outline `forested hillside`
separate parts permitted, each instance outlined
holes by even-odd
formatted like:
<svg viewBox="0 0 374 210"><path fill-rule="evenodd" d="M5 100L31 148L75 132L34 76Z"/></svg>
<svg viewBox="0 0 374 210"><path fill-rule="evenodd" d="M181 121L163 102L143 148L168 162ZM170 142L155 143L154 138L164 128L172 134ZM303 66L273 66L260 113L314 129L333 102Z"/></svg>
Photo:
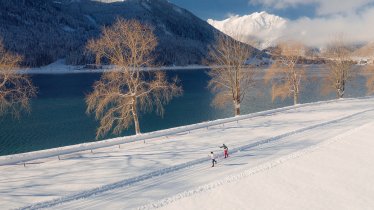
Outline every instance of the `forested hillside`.
<svg viewBox="0 0 374 210"><path fill-rule="evenodd" d="M3 37L6 48L11 51L16 52L24 56L24 66L39 66L48 64L60 58L66 58L67 64L81 64L94 62L92 57L84 53L84 47L88 39L98 36L103 25L111 25L117 17L123 17L127 19L136 19L153 26L159 42L157 49L158 63L164 65L177 65L200 64L207 53L209 45L215 41L215 34L220 33L207 23L186 10L178 7L164 0L128 0L123 2L105 3L96 1L86 0L0 0L0 36Z"/></svg>

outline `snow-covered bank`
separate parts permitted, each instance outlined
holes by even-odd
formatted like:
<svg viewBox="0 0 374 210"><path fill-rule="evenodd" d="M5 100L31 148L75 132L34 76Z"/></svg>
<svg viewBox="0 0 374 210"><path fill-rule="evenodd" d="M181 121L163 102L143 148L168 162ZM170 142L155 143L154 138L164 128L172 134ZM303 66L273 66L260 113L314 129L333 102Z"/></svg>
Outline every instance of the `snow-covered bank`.
<svg viewBox="0 0 374 210"><path fill-rule="evenodd" d="M60 59L53 63L46 66L35 68L21 69L18 71L24 74L63 74L86 73L101 73L106 71L110 71L114 69L113 66L107 65L109 66L103 66L99 69L95 69L85 68L85 66L81 66L67 65L63 59ZM207 69L212 68L207 66L201 65L189 65L187 66L163 66L155 68L151 67L147 68L143 68L143 70L147 71L158 70L188 70Z"/></svg>
<svg viewBox="0 0 374 210"><path fill-rule="evenodd" d="M49 207L55 209L124 209L135 208L149 204L167 204L164 199L171 198L176 199L172 196L187 195L183 192L195 192L195 189L206 189L205 186L231 176L235 177L262 165L271 164L275 161L335 138L367 132L365 125L369 126L374 120L374 98L342 100L332 102L311 104L241 120L194 130L190 132L176 133L167 137L161 137L148 140L146 144L135 142L123 145L97 149L92 153L87 151L61 156L61 161L54 157L33 161L24 167L20 165L0 166L0 203L3 208L15 208L25 206L29 208L42 207ZM207 155L210 151L221 152L219 146L223 143L227 144L232 152L229 159L218 159L218 168L211 168Z"/></svg>
<svg viewBox="0 0 374 210"><path fill-rule="evenodd" d="M12 155L4 156L0 156L0 166L5 165L24 163L35 160L52 157L57 157L74 153L92 150L124 144L141 141L145 141L151 139L170 136L171 135L176 135L180 133L190 132L194 130L209 128L209 127L223 125L228 123L233 122L276 113L286 111L292 109L299 108L307 106L317 105L329 103L336 103L343 100L332 100L330 101L324 101L311 103L301 104L294 106L284 107L272 110L265 111L241 116L217 120L195 124L184 126L163 130L147 133L142 134L134 136L120 137L112 139L104 140L96 142L85 143L81 144L50 149L31 152ZM358 100L356 99L343 99L346 100Z"/></svg>

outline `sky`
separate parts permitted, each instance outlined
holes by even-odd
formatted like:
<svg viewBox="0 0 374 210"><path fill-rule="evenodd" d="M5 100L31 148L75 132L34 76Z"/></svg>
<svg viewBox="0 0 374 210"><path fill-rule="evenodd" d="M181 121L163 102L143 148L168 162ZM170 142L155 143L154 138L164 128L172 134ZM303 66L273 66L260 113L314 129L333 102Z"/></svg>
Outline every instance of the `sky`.
<svg viewBox="0 0 374 210"><path fill-rule="evenodd" d="M218 20L222 20L234 15L247 15L256 12L264 11L288 19L288 24L285 36L293 38L307 41L309 45L323 45L335 35L340 34L348 37L349 41L358 43L374 41L374 0L169 0L170 2L187 9L199 17L204 20L211 19Z"/></svg>
<svg viewBox="0 0 374 210"><path fill-rule="evenodd" d="M250 14L254 12L264 11L284 17L291 19L296 19L305 15L309 16L313 16L315 9L315 5L300 5L297 7L291 7L286 9L277 9L265 4L258 4L259 1L255 1L251 2L247 0L168 0L171 2L190 11L199 17L204 20L210 19L221 20L226 18L232 15L245 15Z"/></svg>

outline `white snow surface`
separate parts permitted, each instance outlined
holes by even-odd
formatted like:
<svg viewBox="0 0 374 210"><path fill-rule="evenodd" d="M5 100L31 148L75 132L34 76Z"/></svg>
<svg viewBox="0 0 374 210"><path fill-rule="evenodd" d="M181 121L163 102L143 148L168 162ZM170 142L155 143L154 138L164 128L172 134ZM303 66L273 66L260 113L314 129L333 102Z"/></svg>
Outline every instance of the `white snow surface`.
<svg viewBox="0 0 374 210"><path fill-rule="evenodd" d="M14 208L29 209L49 208L54 209L149 209L161 207L167 209L344 209L374 209L374 183L374 132L374 98L368 97L359 99L346 99L295 106L244 116L240 118L232 118L162 131L166 136L159 135L148 138L145 144L139 139L131 143L108 147L113 140L106 141L105 147L89 151L83 151L59 156L61 160L56 157L51 157L29 161L25 166L21 164L0 166L0 206L4 209ZM217 167L211 168L209 156L210 150L219 155ZM230 155L229 159L223 159L221 148L223 142L229 147ZM62 147L54 150L64 150Z"/></svg>
<svg viewBox="0 0 374 210"><path fill-rule="evenodd" d="M321 144L255 167L235 176L230 176L225 179L196 189L201 189L206 192L201 194L198 190L181 193L170 205L160 209L167 210L178 210L201 209L209 210L222 209L299 209L350 210L354 209L369 210L374 208L374 183L372 179L374 175L374 155L373 150L374 144L373 123L369 123L344 133ZM167 199L162 200L167 203ZM184 196L188 198L181 199Z"/></svg>
<svg viewBox="0 0 374 210"><path fill-rule="evenodd" d="M111 71L115 70L115 66L111 65L104 65L103 68L99 69L88 69L81 65L68 65L65 63L65 59L60 59L56 61L55 62L45 66L33 68L21 69L20 68L19 72L25 74L63 74L86 73L101 73L107 71ZM177 66L171 66L151 67L143 68L143 70L186 70L207 69L212 68L212 67L201 65L199 65L195 64L197 65Z"/></svg>
<svg viewBox="0 0 374 210"><path fill-rule="evenodd" d="M264 49L269 47L275 45L278 40L281 36L284 29L286 28L287 20L281 17L274 15L268 13L263 11L264 12L256 12L252 14L248 15L240 16L238 15L232 16L222 21L210 19L207 20L209 24L221 31L235 38L239 37L240 41L244 41L254 45L260 49Z"/></svg>

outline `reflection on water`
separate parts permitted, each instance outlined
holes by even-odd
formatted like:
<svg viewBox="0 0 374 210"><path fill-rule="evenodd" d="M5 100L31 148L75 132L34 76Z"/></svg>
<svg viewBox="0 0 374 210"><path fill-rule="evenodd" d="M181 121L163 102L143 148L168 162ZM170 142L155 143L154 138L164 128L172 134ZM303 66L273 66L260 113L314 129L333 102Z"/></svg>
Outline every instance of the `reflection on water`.
<svg viewBox="0 0 374 210"><path fill-rule="evenodd" d="M29 115L25 115L19 120L13 120L7 117L0 120L0 155L5 155L76 144L84 142L94 141L97 123L93 117L86 115L84 97L91 89L93 82L99 78L101 74L67 74L63 75L33 75L32 78L39 91L38 97L32 101L32 111ZM213 96L206 87L209 78L204 70L179 70L177 71L168 71L168 75L172 77L176 75L180 78L184 91L184 95L171 101L165 108L165 114L163 118L152 113L144 114L140 119L142 132L146 132L190 124L232 116L233 112L231 107L219 110L210 106ZM292 105L293 99L282 101L278 100L272 103L270 93L270 87L259 80L242 105L242 114L251 113L286 106ZM300 98L301 103L332 99L335 97L334 92L326 96L320 96L320 80L309 80L306 84ZM346 97L358 97L366 95L365 78L358 77L354 87L347 90ZM134 133L132 128L120 135L130 135Z"/></svg>

